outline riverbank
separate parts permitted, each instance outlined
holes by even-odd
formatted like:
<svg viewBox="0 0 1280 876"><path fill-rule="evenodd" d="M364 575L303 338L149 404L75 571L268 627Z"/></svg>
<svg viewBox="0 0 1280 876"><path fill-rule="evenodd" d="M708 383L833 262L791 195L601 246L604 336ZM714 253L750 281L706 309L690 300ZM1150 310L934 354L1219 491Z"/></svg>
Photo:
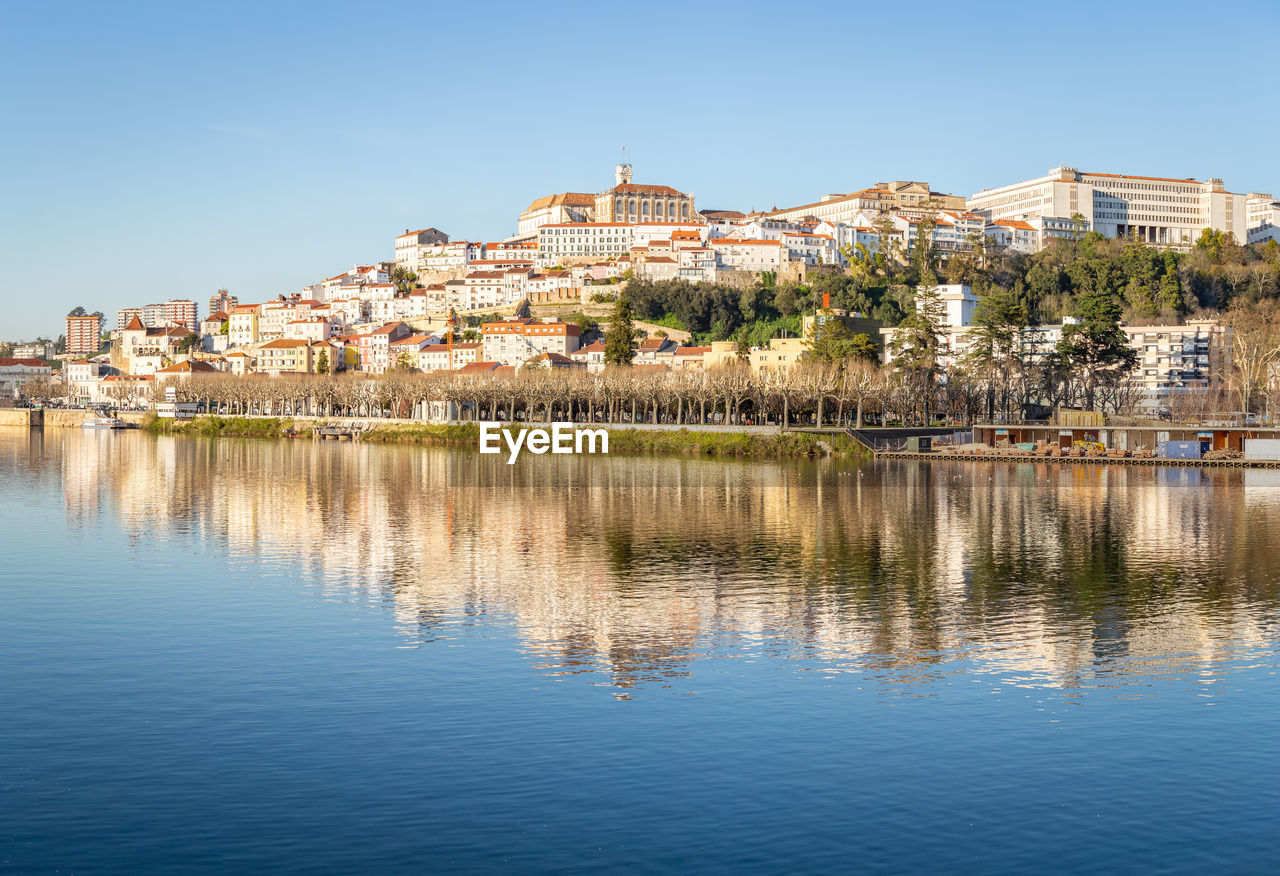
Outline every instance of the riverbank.
<svg viewBox="0 0 1280 876"><path fill-rule="evenodd" d="M583 424L608 430L610 453L760 457L844 457L869 456L870 452L847 435L781 431L757 431L701 430L694 428L653 429L604 424ZM314 438L320 429L335 422L321 419L200 416L189 420L155 419L143 425L146 430L156 435L190 435L214 437L292 438ZM368 428L360 432L358 440L372 443L479 448L479 425L474 423L440 424L372 421Z"/></svg>

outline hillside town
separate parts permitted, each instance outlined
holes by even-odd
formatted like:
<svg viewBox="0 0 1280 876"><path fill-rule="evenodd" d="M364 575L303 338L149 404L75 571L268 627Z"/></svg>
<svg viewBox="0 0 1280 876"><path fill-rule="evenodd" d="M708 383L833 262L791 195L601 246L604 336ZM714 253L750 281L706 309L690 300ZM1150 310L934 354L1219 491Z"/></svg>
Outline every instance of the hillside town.
<svg viewBox="0 0 1280 876"><path fill-rule="evenodd" d="M1161 411L1217 392L1217 407L1246 410L1268 391L1280 335L1256 338L1261 309L1280 287L1280 203L1267 193L1230 193L1222 180L1169 179L1054 168L1046 175L960 197L918 181L881 182L793 207L746 211L698 208L694 195L666 184L636 183L626 163L615 166L613 185L596 192L559 192L535 199L513 219L514 235L498 241L460 240L433 226L396 233L385 254L263 301L243 301L223 288L202 304L188 297L122 308L110 316L79 307L67 316L62 339L6 343L0 353L0 398L59 399L71 406L144 407L158 399L157 386L203 376L448 374L504 376L535 369L596 374L615 366L670 373L744 367L757 376L821 362L923 374L930 394L962 378L982 388L989 414L1065 402L1084 407ZM1258 352L1236 338L1246 324Z"/></svg>

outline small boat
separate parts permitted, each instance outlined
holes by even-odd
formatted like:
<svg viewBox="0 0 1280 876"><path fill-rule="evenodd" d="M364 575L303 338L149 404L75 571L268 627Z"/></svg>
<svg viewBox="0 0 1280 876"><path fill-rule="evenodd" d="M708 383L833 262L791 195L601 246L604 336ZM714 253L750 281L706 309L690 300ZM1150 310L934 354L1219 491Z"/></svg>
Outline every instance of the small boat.
<svg viewBox="0 0 1280 876"><path fill-rule="evenodd" d="M128 428L129 424L119 418L109 417L91 417L85 419L82 424L82 428L121 429Z"/></svg>

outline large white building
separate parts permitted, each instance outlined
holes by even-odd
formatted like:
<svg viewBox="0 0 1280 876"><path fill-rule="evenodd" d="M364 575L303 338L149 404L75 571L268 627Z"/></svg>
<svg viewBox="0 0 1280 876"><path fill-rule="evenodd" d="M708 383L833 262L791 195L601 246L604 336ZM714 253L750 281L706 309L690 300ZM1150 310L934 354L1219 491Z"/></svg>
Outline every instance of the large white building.
<svg viewBox="0 0 1280 876"><path fill-rule="evenodd" d="M608 224L591 222L544 225L538 229L538 251L543 262L550 264L559 263L562 259L583 258L602 259L624 255L630 251L633 239L632 225L625 223Z"/></svg>
<svg viewBox="0 0 1280 876"><path fill-rule="evenodd" d="M537 321L525 318L485 323L482 328L482 350L485 361L518 366L547 352L569 357L580 346L580 330L577 325L556 320Z"/></svg>
<svg viewBox="0 0 1280 876"><path fill-rule="evenodd" d="M707 241L716 256L718 265L723 269L754 272L777 271L787 252L779 240L718 238Z"/></svg>
<svg viewBox="0 0 1280 876"><path fill-rule="evenodd" d="M1246 195L1228 192L1221 179L1214 178L1204 182L1193 179L1180 179L1085 172L1069 167L1057 167L1042 177L982 191L968 198L968 209L990 220L1054 217L1067 229L1075 215L1082 215L1085 229L1095 230L1107 237L1131 237L1159 246L1189 248L1205 228L1233 233L1238 241L1246 240Z"/></svg>
<svg viewBox="0 0 1280 876"><path fill-rule="evenodd" d="M518 218L517 238L529 238L535 235L540 227L547 225L587 222L593 221L595 214L595 194L566 192L548 196L534 200Z"/></svg>
<svg viewBox="0 0 1280 876"><path fill-rule="evenodd" d="M1250 193L1246 199L1247 219L1246 243L1258 243L1273 239L1280 239L1280 201L1274 200L1270 193Z"/></svg>

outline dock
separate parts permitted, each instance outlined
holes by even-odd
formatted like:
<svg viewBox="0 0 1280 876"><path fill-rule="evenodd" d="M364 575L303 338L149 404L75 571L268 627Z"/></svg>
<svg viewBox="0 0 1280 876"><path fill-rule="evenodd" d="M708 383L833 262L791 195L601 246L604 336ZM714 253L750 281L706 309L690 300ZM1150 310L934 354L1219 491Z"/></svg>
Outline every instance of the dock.
<svg viewBox="0 0 1280 876"><path fill-rule="evenodd" d="M1154 457L1090 456L1053 456L1025 452L995 450L983 452L959 452L937 451L918 452L898 451L879 451L875 454L877 459L897 459L981 462L1049 463L1054 464L1061 463L1103 465L1129 465L1174 467L1280 469L1280 460L1264 459L1185 459Z"/></svg>
<svg viewBox="0 0 1280 876"><path fill-rule="evenodd" d="M314 440L356 441L370 428L369 424L363 423L327 425L316 428L313 432Z"/></svg>

